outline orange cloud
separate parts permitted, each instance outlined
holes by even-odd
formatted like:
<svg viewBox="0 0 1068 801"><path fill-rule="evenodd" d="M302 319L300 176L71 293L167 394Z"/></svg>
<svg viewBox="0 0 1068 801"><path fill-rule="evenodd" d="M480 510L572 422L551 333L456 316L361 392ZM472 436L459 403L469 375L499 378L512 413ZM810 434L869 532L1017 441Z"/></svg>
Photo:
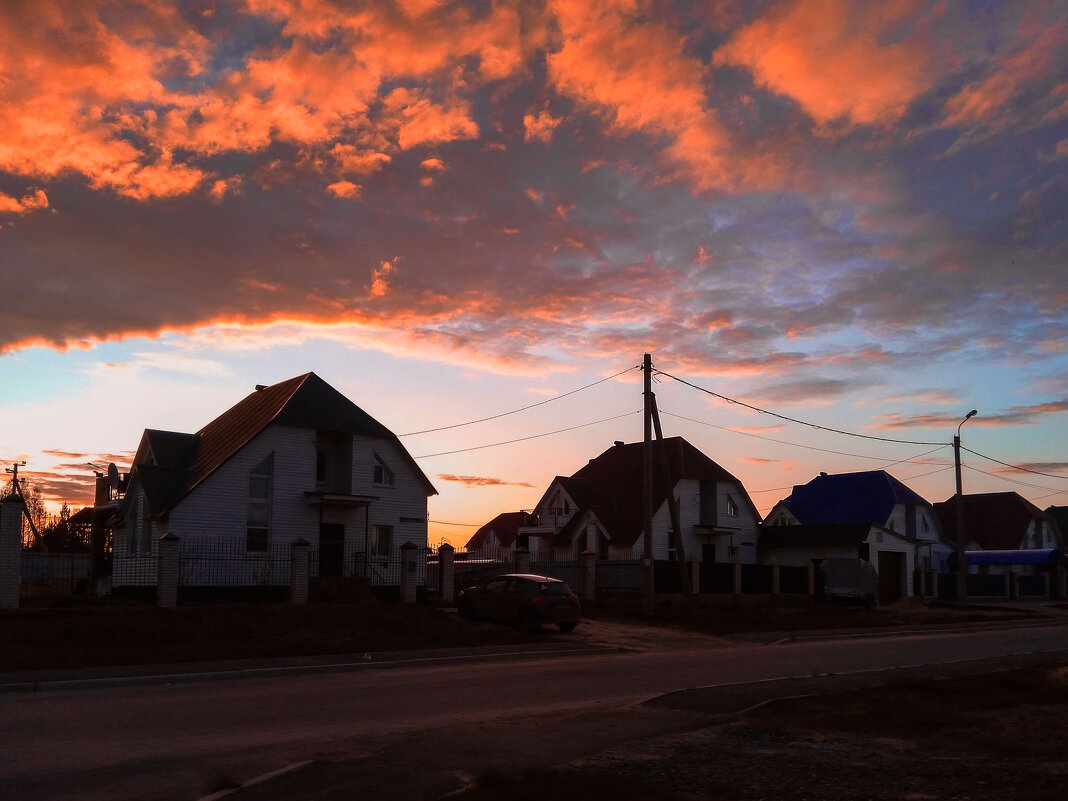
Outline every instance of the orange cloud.
<svg viewBox="0 0 1068 801"><path fill-rule="evenodd" d="M904 21L917 16L921 5L918 0L893 3L859 4L846 0L800 0L772 7L768 15L742 28L714 54L714 64L749 68L758 83L776 93L791 97L822 126L841 121L848 124L877 125L897 122L912 100L933 86L930 49L919 34L900 38L894 34Z"/></svg>
<svg viewBox="0 0 1068 801"><path fill-rule="evenodd" d="M942 127L971 126L981 124L995 131L1014 121L1012 114L1005 113L1010 101L1026 87L1039 79L1047 77L1056 56L1068 47L1068 27L1062 24L1043 28L1030 39L1026 39L1010 56L993 58L996 71L984 78L970 83L948 101L945 106ZM1062 87L1052 86L1048 94L1052 99Z"/></svg>
<svg viewBox="0 0 1068 801"><path fill-rule="evenodd" d="M701 189L757 187L780 180L780 169L771 153L746 159L708 104L705 83L709 76L704 65L684 52L683 35L655 22L636 22L638 2L624 6L606 1L559 0L551 4L564 41L560 49L548 56L550 77L558 90L573 97L603 115L612 129L621 133L636 132L667 138L666 157L687 169L687 176Z"/></svg>
<svg viewBox="0 0 1068 801"><path fill-rule="evenodd" d="M48 208L49 204L47 196L42 189L36 189L27 192L20 200L0 193L0 213L11 213L19 215L24 215L37 210Z"/></svg>
<svg viewBox="0 0 1068 801"><path fill-rule="evenodd" d="M342 198L351 198L358 197L361 191L362 187L348 181L340 181L329 185L327 191L336 196Z"/></svg>
<svg viewBox="0 0 1068 801"><path fill-rule="evenodd" d="M553 117L549 112L543 111L537 114L525 114L523 120L525 133L524 138L528 141L550 142L554 131L561 124L562 119Z"/></svg>

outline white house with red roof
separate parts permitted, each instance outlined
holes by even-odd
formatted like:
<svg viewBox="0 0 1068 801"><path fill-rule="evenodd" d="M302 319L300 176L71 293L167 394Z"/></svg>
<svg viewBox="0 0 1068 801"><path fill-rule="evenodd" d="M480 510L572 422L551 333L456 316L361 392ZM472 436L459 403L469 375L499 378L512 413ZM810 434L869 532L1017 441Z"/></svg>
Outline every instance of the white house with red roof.
<svg viewBox="0 0 1068 801"><path fill-rule="evenodd" d="M266 555L301 538L316 551L315 570L320 577L373 573L377 560L386 559L403 543L427 546L427 500L436 490L394 434L312 372L269 386L262 386L194 434L146 430L136 451L115 530L113 586L146 584L146 564L160 535L173 534L185 541L225 543L229 568L209 570L208 564L183 564L184 571L199 570L202 584L266 582Z"/></svg>
<svg viewBox="0 0 1068 801"><path fill-rule="evenodd" d="M555 476L532 513L536 521L518 528L518 535L535 556L569 559L589 548L601 558L641 557L644 547L642 478L643 472L643 443L616 443L570 476ZM740 481L680 436L652 442L652 551L654 559L663 560L678 557L673 538L669 504L674 503L678 509L684 556L707 562L730 562L737 555L743 563L755 563L759 513Z"/></svg>

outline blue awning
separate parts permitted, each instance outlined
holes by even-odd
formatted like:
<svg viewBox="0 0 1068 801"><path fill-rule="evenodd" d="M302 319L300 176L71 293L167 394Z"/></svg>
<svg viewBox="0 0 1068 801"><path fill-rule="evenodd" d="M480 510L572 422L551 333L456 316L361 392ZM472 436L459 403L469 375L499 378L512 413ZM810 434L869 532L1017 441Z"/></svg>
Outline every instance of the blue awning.
<svg viewBox="0 0 1068 801"><path fill-rule="evenodd" d="M1065 562L1065 552L1059 548L1042 549L994 550L965 551L966 564L971 565L1055 565ZM950 555L949 564L951 569L956 568L956 553Z"/></svg>

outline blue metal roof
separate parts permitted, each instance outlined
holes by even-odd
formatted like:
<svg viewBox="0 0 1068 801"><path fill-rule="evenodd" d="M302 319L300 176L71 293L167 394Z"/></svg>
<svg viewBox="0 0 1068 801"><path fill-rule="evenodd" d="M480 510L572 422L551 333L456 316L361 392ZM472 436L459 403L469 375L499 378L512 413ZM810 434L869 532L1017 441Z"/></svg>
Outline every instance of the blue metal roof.
<svg viewBox="0 0 1068 801"><path fill-rule="evenodd" d="M928 502L890 475L881 470L843 474L821 475L804 485L796 485L787 501L790 510L803 525L855 522L874 522L885 526L896 503L902 503L929 506Z"/></svg>

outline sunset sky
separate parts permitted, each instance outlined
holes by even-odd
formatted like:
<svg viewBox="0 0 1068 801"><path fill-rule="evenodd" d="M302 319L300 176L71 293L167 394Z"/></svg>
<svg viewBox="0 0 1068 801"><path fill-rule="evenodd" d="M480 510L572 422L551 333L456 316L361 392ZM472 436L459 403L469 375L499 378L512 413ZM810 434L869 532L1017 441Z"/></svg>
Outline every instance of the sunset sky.
<svg viewBox="0 0 1068 801"><path fill-rule="evenodd" d="M194 432L259 385L313 371L399 435L441 494L430 499L430 540L461 543L496 513L533 507L554 474L571 474L615 441L642 438L641 355L664 373L654 387L667 435L683 435L742 481L762 513L820 472L886 469L933 503L954 493L952 436L970 408L980 411L963 429L966 492L1016 491L1042 508L1068 503L1068 1L856 3L848 0L658 2L575 0L461 2L281 0L0 1L0 462L27 461L21 471L55 504L90 502L93 469L126 468L144 428Z"/></svg>

